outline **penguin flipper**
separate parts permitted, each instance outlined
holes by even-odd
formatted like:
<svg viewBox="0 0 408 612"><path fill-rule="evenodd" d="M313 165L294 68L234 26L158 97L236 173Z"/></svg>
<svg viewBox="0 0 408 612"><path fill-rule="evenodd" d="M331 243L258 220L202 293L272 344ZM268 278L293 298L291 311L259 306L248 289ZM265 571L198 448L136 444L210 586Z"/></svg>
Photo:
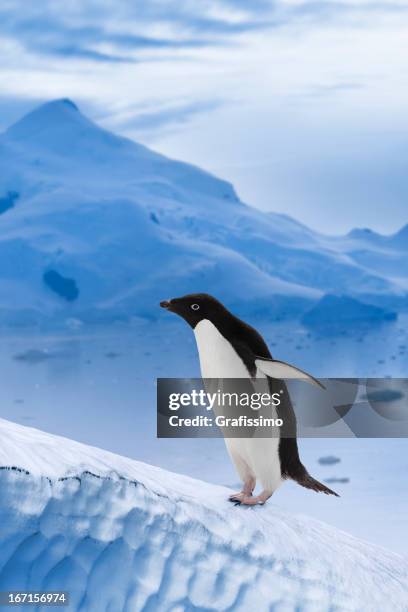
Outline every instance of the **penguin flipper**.
<svg viewBox="0 0 408 612"><path fill-rule="evenodd" d="M315 385L323 389L325 389L324 385L318 380L306 372L292 365L282 361L273 359L255 358L255 366L268 377L279 379L298 379Z"/></svg>

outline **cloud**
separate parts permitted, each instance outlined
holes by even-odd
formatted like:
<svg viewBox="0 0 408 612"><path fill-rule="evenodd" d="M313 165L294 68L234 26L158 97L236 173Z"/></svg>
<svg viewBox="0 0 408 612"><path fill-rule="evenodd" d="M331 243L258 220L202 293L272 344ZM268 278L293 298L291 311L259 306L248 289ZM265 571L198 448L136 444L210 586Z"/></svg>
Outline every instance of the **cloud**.
<svg viewBox="0 0 408 612"><path fill-rule="evenodd" d="M351 92L363 89L364 87L363 83L357 82L332 82L334 83L322 84L318 84L312 85L300 92L299 95L300 97L311 98L318 98L327 96L331 95L335 95L344 92Z"/></svg>
<svg viewBox="0 0 408 612"><path fill-rule="evenodd" d="M63 10L61 16L49 15L45 18L36 14L26 15L26 9L22 10L23 18L10 12L10 5L8 9L0 8L0 37L14 38L26 49L43 55L91 60L99 62L129 62L142 61L142 56L121 55L120 50L135 51L142 51L190 49L201 48L210 44L217 44L217 41L208 41L204 39L180 37L172 38L134 34L126 31L127 26L110 31L108 26L113 23L107 18L105 23L90 26L86 25L74 25L65 23L63 17ZM113 51L109 52L101 50L101 45L108 46Z"/></svg>
<svg viewBox="0 0 408 612"><path fill-rule="evenodd" d="M54 98L71 97L85 113L108 128L154 146L171 157L183 158L234 181L245 199L269 210L272 206L304 219L312 215L318 227L358 223L375 221L373 202L385 211L382 218L397 224L397 213L389 214L390 205L398 212L398 223L403 221L406 194L403 188L406 105L404 47L408 3L395 0L149 0L103 0L81 0L28 2L24 0L0 1L0 48L2 55L0 110L0 130L36 105Z"/></svg>
<svg viewBox="0 0 408 612"><path fill-rule="evenodd" d="M145 51L157 53L199 49L214 46L229 45L242 35L257 31L280 28L301 23L308 25L318 22L357 16L364 18L376 14L407 12L408 5L393 1L388 2L368 1L364 2L308 0L296 3L289 3L285 0L197 0L146 0L142 2L106 0L97 4L91 0L73 0L67 3L56 3L51 0L45 0L41 3L28 3L24 0L11 0L0 5L0 37L14 38L25 49L42 55L72 58L89 61L115 63L143 61Z"/></svg>
<svg viewBox="0 0 408 612"><path fill-rule="evenodd" d="M112 63L136 63L136 59L129 56L120 56L112 54L104 53L94 50L74 45L60 46L56 46L47 49L47 52L65 58L70 59L68 58L82 59L105 63L107 62ZM45 51L45 47L37 47L37 50L41 51Z"/></svg>
<svg viewBox="0 0 408 612"><path fill-rule="evenodd" d="M308 0L295 5L290 10L288 14L291 20L296 21L306 20L309 22L333 21L345 18L350 18L359 17L359 22L368 20L373 16L377 14L381 16L387 14L406 13L408 10L408 6L399 2L387 2L365 1L361 2L343 1L335 1L329 2L322 0Z"/></svg>
<svg viewBox="0 0 408 612"><path fill-rule="evenodd" d="M83 0L81 5L74 2L67 6L59 5L61 10L57 12L52 11L52 3L48 2L48 9L40 13L35 5L16 0L0 7L0 37L14 39L28 51L50 56L69 57L100 62L123 62L142 61L143 57L140 53L146 51L173 51L183 49L197 49L229 43L222 39L222 35L229 35L255 29L263 25L252 20L239 23L199 15L201 11L181 9L175 2L172 9L163 6L156 0L150 0L150 7L142 6L136 12L130 2L122 4L125 10L116 11L117 4L107 2L101 16L92 11L93 3L88 0ZM156 30L161 29L169 32L168 36L161 36L156 33L146 34L146 29ZM120 54L121 49L125 49L129 52L140 52L137 56ZM69 8L76 4L78 9L74 19ZM101 50L101 46L109 46L110 52ZM180 33L179 28L183 28L185 34Z"/></svg>
<svg viewBox="0 0 408 612"><path fill-rule="evenodd" d="M224 102L219 99L217 100L212 100L177 102L167 106L150 111L139 109L134 110L128 109L123 113L115 116L115 126L124 129L128 132L144 133L149 132L155 132L160 129L170 129L184 124L196 115L211 112L222 106ZM104 119L108 124L109 120Z"/></svg>

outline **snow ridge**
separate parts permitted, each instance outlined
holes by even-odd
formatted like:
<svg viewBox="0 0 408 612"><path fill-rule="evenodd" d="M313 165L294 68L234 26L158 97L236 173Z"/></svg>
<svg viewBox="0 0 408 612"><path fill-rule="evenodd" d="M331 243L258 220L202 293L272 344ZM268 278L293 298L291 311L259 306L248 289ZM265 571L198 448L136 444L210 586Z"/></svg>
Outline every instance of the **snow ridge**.
<svg viewBox="0 0 408 612"><path fill-rule="evenodd" d="M404 610L408 594L408 562L400 556L360 541L340 531L308 518L284 513L272 505L249 510L234 507L225 500L230 490L184 477L42 432L0 421L0 436L12 452L2 452L0 478L0 590L20 589L67 590L71 596L70 610L113 612L147 610L363 610ZM40 463L31 454L39 446ZM50 469L40 470L40 464L46 459ZM5 454L9 455L9 469L3 460ZM82 468L87 463L93 466L92 471ZM22 468L14 462L19 455Z"/></svg>

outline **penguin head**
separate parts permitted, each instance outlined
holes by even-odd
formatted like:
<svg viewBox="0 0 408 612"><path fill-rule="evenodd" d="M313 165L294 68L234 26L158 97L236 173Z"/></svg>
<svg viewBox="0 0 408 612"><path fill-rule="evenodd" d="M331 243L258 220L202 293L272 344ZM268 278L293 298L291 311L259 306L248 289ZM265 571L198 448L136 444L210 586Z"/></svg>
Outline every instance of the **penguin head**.
<svg viewBox="0 0 408 612"><path fill-rule="evenodd" d="M161 307L180 316L193 328L202 320L206 319L216 324L218 320L228 314L227 309L215 298L209 294L201 293L196 294L189 294L184 296L160 302Z"/></svg>

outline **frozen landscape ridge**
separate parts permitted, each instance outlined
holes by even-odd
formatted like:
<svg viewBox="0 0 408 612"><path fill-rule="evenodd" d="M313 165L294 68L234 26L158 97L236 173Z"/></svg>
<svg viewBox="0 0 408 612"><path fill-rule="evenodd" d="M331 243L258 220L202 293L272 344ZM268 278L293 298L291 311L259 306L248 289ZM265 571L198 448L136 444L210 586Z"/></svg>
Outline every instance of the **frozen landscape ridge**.
<svg viewBox="0 0 408 612"><path fill-rule="evenodd" d="M227 502L228 489L205 483L31 428L0 419L0 590L68 590L71 598L69 610L104 612L212 610L286 610L404 611L408 600L408 561L403 557L362 541L308 517L285 513L274 506L273 500L265 507L253 509L237 508Z"/></svg>
<svg viewBox="0 0 408 612"><path fill-rule="evenodd" d="M33 324L75 317L87 322L110 322L117 319L128 320L133 316L155 317L153 305L163 298L205 290L244 314L272 317L300 317L316 305L319 320L345 317L348 321L369 319L371 325L389 319L408 306L408 226L392 236L383 236L367 230L355 230L345 236L325 236L282 214L262 212L241 202L232 185L192 165L172 160L128 139L113 134L87 119L73 102L65 99L43 104L0 135L0 316L3 324ZM351 298L344 308L344 296Z"/></svg>

